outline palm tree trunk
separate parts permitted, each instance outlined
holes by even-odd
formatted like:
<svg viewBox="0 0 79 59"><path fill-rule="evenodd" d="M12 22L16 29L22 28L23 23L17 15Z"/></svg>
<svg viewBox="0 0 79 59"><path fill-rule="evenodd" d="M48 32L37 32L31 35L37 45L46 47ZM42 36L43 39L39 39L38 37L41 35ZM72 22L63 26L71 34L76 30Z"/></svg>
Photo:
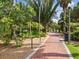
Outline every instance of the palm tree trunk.
<svg viewBox="0 0 79 59"><path fill-rule="evenodd" d="M66 19L66 8L64 8L64 24L63 31L65 34L66 29L65 28L66 23L65 25L66 21L65 23Z"/></svg>

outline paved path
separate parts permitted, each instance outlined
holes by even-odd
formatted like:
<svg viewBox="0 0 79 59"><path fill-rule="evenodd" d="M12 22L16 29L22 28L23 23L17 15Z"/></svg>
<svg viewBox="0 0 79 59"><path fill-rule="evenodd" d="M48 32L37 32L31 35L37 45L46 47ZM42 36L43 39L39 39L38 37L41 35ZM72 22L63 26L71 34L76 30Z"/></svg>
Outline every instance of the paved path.
<svg viewBox="0 0 79 59"><path fill-rule="evenodd" d="M52 34L49 34L49 37L44 45L30 58L33 59L69 59L69 56L67 52L65 47L64 46L62 41L59 40L62 38L59 34L54 33L50 33Z"/></svg>

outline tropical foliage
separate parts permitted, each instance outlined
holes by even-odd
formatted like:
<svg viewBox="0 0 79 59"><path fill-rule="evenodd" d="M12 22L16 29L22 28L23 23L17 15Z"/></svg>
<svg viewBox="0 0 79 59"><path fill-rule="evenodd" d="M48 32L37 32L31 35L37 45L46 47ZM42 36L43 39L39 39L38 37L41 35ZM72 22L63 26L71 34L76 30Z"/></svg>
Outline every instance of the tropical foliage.
<svg viewBox="0 0 79 59"><path fill-rule="evenodd" d="M29 36L28 32L29 34L29 26L28 26L31 19L32 21L32 17L36 14L35 13L32 7L25 5L21 2L16 4L14 7L13 2L13 0L7 0L9 1L5 0L1 0L0 3L0 30L1 28L0 32L0 36L1 40L4 44L4 45L8 45L12 39L13 40L14 40L17 46L21 45L24 37L28 37ZM36 22L32 22L32 26L31 24L33 30L36 30L37 31L38 27L38 23ZM43 28L43 27L44 26L40 25L42 31ZM37 35L39 33L35 34Z"/></svg>
<svg viewBox="0 0 79 59"><path fill-rule="evenodd" d="M24 38L29 38L29 36L35 37L39 37L39 35L40 34L40 37L41 36L46 36L45 29L46 31L47 27L51 27L49 28L52 29L53 24L52 26L53 21L50 19L53 17L57 7L58 7L59 3L58 1L54 6L54 1L55 0L47 0L49 1L43 0L24 0L25 3L20 2L16 2L16 0L12 1L14 0L7 0L9 1L5 0L0 0L0 39L3 43L5 45L9 45L11 41L15 41L16 46L21 46L22 44L22 40L23 42ZM39 17L40 19L40 24L39 21ZM40 28L40 33L39 34L39 31ZM13 2L15 1L16 3ZM52 8L53 5L54 7Z"/></svg>
<svg viewBox="0 0 79 59"><path fill-rule="evenodd" d="M79 36L78 38L79 34L79 27L78 23L79 15L78 17L79 12L78 11L79 7L79 3L78 2L77 7L76 5L73 9L69 9L71 10L70 13L70 18L71 24L70 22L71 30L71 39L79 40ZM65 20L66 19L64 23L64 15L63 17L64 13L62 12L60 16L61 17L58 23L60 26L60 30L64 31L63 30L62 28L65 26L66 27L70 26L67 24L69 24L68 19L69 21L69 16L66 16ZM68 15L69 11L68 12L67 10L66 15ZM65 25L64 26L64 24L65 24Z"/></svg>
<svg viewBox="0 0 79 59"><path fill-rule="evenodd" d="M30 6L32 6L34 8L34 10L36 12L36 16L35 17L36 20L34 20L38 22L39 20L38 19L39 19L39 14L40 14L40 22L44 27L45 30L47 29L47 25L51 22L51 18L52 18L52 16L54 16L57 7L58 7L59 4L59 1L54 5L54 2L55 0L47 0L47 1L46 0L43 0L41 1L41 0L30 0L29 2L30 2ZM54 7L53 6L54 6ZM53 8L52 7L53 7ZM40 12L40 13L39 13Z"/></svg>

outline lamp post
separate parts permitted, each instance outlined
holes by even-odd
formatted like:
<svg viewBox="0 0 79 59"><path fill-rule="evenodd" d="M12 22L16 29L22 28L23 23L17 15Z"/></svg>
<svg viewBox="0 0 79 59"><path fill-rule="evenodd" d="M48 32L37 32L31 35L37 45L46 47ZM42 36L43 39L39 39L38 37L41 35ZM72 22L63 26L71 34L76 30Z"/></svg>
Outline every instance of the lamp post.
<svg viewBox="0 0 79 59"><path fill-rule="evenodd" d="M41 40L40 31L40 5L39 7L39 26L38 24L39 28L39 38L41 44Z"/></svg>
<svg viewBox="0 0 79 59"><path fill-rule="evenodd" d="M13 0L13 6L17 5L16 4L16 0Z"/></svg>
<svg viewBox="0 0 79 59"><path fill-rule="evenodd" d="M30 33L31 45L31 49L33 49L33 42L32 31L32 20L30 18L29 28L30 26Z"/></svg>
<svg viewBox="0 0 79 59"><path fill-rule="evenodd" d="M70 44L71 36L71 31L70 26L71 28L70 24L70 20L71 22L70 15L71 9L72 8L68 7L69 11L69 21L68 32L68 41Z"/></svg>

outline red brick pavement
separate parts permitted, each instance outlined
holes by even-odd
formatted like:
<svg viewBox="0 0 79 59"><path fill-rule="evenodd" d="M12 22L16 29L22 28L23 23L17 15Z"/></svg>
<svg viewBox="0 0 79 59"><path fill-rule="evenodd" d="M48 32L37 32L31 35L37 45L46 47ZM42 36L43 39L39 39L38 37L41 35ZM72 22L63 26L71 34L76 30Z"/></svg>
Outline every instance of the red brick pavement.
<svg viewBox="0 0 79 59"><path fill-rule="evenodd" d="M30 58L33 59L69 59L69 56L62 42L60 41L61 37L56 35L60 35L58 34L54 34L56 33L52 34L49 34L49 37L44 45Z"/></svg>

